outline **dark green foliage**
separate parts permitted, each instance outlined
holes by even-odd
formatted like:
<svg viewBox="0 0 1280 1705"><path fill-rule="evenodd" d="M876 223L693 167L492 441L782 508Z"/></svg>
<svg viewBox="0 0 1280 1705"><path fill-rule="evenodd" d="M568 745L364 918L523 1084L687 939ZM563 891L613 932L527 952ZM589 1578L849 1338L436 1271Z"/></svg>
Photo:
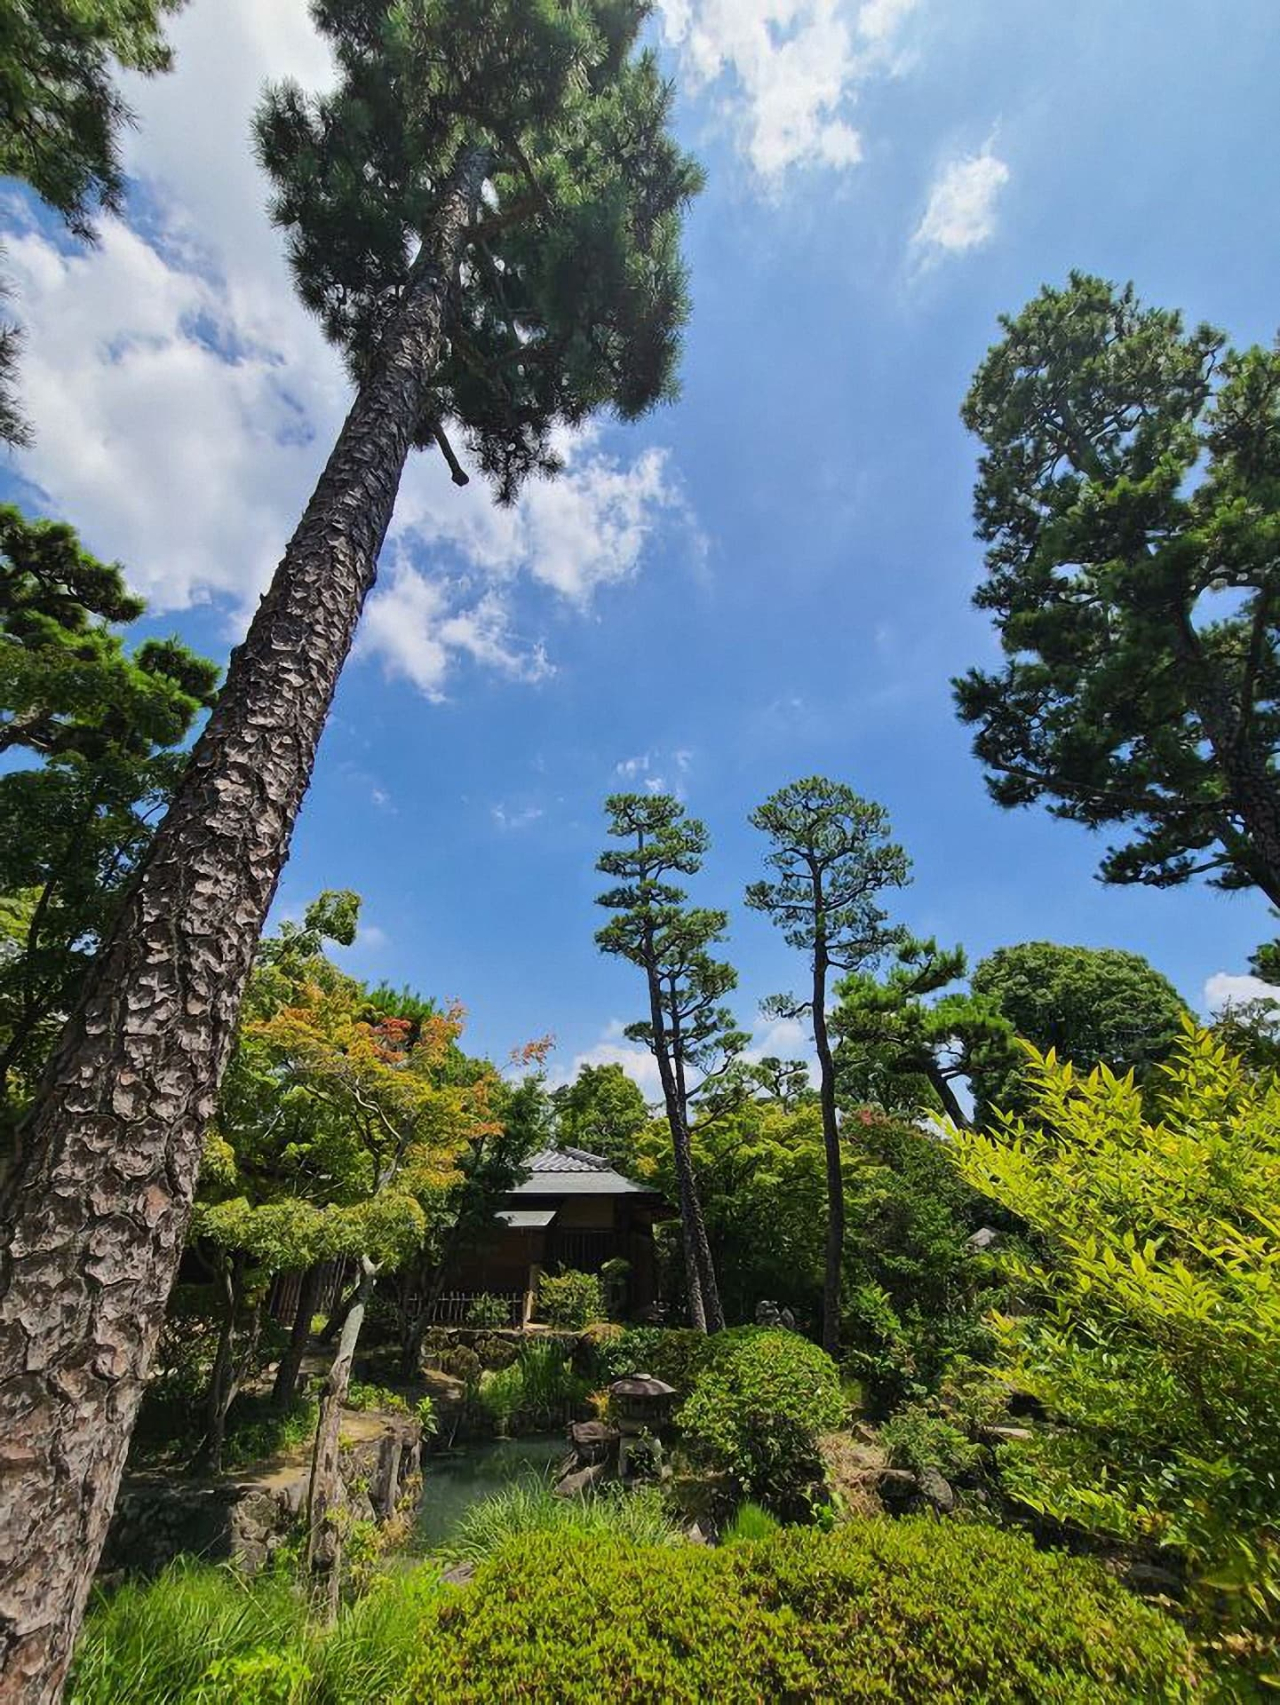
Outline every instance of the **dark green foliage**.
<svg viewBox="0 0 1280 1705"><path fill-rule="evenodd" d="M1032 942L997 950L976 967L972 980L973 995L1004 1018L1018 1036L1046 1053L1050 1048L1084 1074L1101 1064L1120 1074L1132 1069L1141 1082L1153 1066L1172 1056L1188 1010L1172 984L1141 956L1120 950L1063 946L1052 942ZM1020 1109L1026 1102L1024 1059L1013 1062L996 1055L975 1062L973 1077L980 1123L993 1108Z"/></svg>
<svg viewBox="0 0 1280 1705"><path fill-rule="evenodd" d="M1006 1231L1012 1220L957 1177L941 1140L914 1127L868 1116L851 1120L847 1128L860 1163L849 1173L850 1227L846 1242L843 1337L847 1366L864 1384L872 1411L884 1414L915 1394L935 1390L957 1357L980 1357L991 1345L985 1315L1005 1299L1004 1287L991 1260L975 1253L967 1239L983 1225Z"/></svg>
<svg viewBox="0 0 1280 1705"><path fill-rule="evenodd" d="M623 1376L643 1372L670 1384L681 1396L690 1394L699 1374L711 1359L714 1343L707 1335L692 1329L637 1326L600 1334L591 1339L592 1372L599 1384L606 1385Z"/></svg>
<svg viewBox="0 0 1280 1705"><path fill-rule="evenodd" d="M508 1327L511 1323L511 1310L509 1302L500 1296L485 1293L476 1297L468 1309L466 1320L467 1325L480 1328L497 1328Z"/></svg>
<svg viewBox="0 0 1280 1705"><path fill-rule="evenodd" d="M567 1271L558 1275L546 1274L540 1279L538 1297L539 1311L551 1325L573 1330L577 1330L605 1317L603 1291L597 1275L574 1271Z"/></svg>
<svg viewBox="0 0 1280 1705"><path fill-rule="evenodd" d="M962 1124L966 1119L953 1087L956 1081L1014 1066L1019 1057L1010 1023L990 1000L964 991L941 992L966 975L966 961L963 949L939 950L936 941L909 937L898 946L888 974L879 980L867 972L851 973L836 986L838 1004L831 1016L831 1031L836 1040L837 1087L843 1102L874 1102L892 1112L941 1111Z"/></svg>
<svg viewBox="0 0 1280 1705"><path fill-rule="evenodd" d="M625 1174L634 1163L636 1141L649 1122L649 1111L642 1092L619 1064L610 1063L600 1066L583 1066L572 1083L561 1086L552 1093L557 1142L601 1156Z"/></svg>
<svg viewBox="0 0 1280 1705"><path fill-rule="evenodd" d="M38 1077L47 1053L134 866L150 841L152 820L174 786L186 757L180 749L200 712L212 702L218 670L174 640L146 640L129 653L115 627L140 617L144 603L127 592L119 566L100 562L83 549L73 529L62 523L28 520L13 506L0 506L0 751L11 764L0 781L0 1119L11 1123Z"/></svg>
<svg viewBox="0 0 1280 1705"><path fill-rule="evenodd" d="M818 1438L840 1426L846 1414L837 1367L820 1348L795 1333L779 1330L743 1328L719 1335L713 1345L711 1358L676 1418L685 1435L744 1490L779 1508L788 1509L820 1473Z"/></svg>
<svg viewBox="0 0 1280 1705"><path fill-rule="evenodd" d="M977 1465L981 1455L980 1448L957 1426L944 1415L924 1404L907 1404L879 1429L879 1441L888 1454L891 1465L921 1473L933 1469L950 1478L969 1472Z"/></svg>
<svg viewBox="0 0 1280 1705"><path fill-rule="evenodd" d="M313 16L334 47L341 77L333 93L310 98L289 82L269 92L257 120L258 151L275 184L272 216L286 231L300 294L361 379L409 279L415 251L463 149L482 149L489 188L451 305L446 353L416 434L424 446L447 420L459 423L474 457L508 500L528 473L556 468L550 431L607 405L631 419L669 395L687 303L679 247L681 211L700 185L700 173L667 136L670 96L651 53L633 51L647 8L642 0L592 0L571 6L540 0L314 0Z"/></svg>
<svg viewBox="0 0 1280 1705"><path fill-rule="evenodd" d="M919 1521L867 1521L826 1534L793 1530L752 1546L647 1548L543 1533L507 1547L481 1566L472 1584L432 1605L423 1620L407 1698L416 1705L521 1700L533 1705L587 1705L631 1697L677 1705L757 1705L760 1700L928 1700L943 1705L1134 1705L1193 1698L1187 1643L1173 1622L1142 1606L1098 1569L1070 1557L1040 1554L1019 1534Z"/></svg>
<svg viewBox="0 0 1280 1705"><path fill-rule="evenodd" d="M987 575L974 601L994 615L1007 662L1000 672L972 671L955 685L960 715L976 728L975 751L987 767L990 793L1006 807L1045 801L1054 815L1091 826L1120 825L1131 835L1101 862L1104 881L1168 886L1205 872L1218 887L1258 886L1280 901L1280 796L1272 760L1280 734L1275 606L1280 579L1280 353L1255 347L1237 354L1213 326L1186 330L1178 313L1142 306L1133 289L1074 273L1065 289L1045 288L1018 316L1001 320L1005 338L988 353L963 407L963 418L984 444L975 501L979 536L987 543Z"/></svg>
<svg viewBox="0 0 1280 1705"><path fill-rule="evenodd" d="M92 236L92 216L99 206L114 211L120 207L124 182L118 147L119 131L131 121L130 111L110 81L116 68L147 74L168 70L172 57L161 32L163 15L178 11L186 0L38 0L2 0L0 7L0 175L22 178L82 237Z"/></svg>

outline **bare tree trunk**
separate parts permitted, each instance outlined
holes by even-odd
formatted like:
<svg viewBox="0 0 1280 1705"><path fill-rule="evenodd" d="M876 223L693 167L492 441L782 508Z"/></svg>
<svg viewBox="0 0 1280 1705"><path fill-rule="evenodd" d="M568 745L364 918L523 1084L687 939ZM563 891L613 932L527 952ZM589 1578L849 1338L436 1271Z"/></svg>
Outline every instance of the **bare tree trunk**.
<svg viewBox="0 0 1280 1705"><path fill-rule="evenodd" d="M835 1088L835 1071L826 1018L827 947L820 933L814 951L812 1014L814 1041L820 1069L820 1098L826 1167L827 1219L823 1300L822 1347L833 1358L839 1355L841 1281L845 1224L844 1184Z"/></svg>
<svg viewBox="0 0 1280 1705"><path fill-rule="evenodd" d="M205 1125L211 1115L257 940L281 870L335 687L374 573L405 461L440 356L447 302L488 163L483 150L465 146L448 181L399 308L243 646L234 655L221 697L52 1060L0 1210L0 1703L43 1705L58 1698L103 1541L188 1221Z"/></svg>
<svg viewBox="0 0 1280 1705"><path fill-rule="evenodd" d="M926 1075L943 1105L944 1112L959 1129L971 1129L971 1122L959 1101L949 1079L935 1066L926 1066Z"/></svg>
<svg viewBox="0 0 1280 1705"><path fill-rule="evenodd" d="M196 1463L215 1475L221 1471L227 1414L236 1393L235 1366L235 1344L237 1321L243 1298L245 1258L242 1251L228 1258L224 1253L220 1258L218 1276L223 1295L223 1317L220 1326L217 1351L211 1373L206 1402L206 1432L196 1458Z"/></svg>
<svg viewBox="0 0 1280 1705"><path fill-rule="evenodd" d="M275 1409L286 1410L293 1401L303 1360L311 1337L311 1324L323 1271L322 1263L313 1263L303 1274L299 1288L298 1300L288 1345L279 1363L273 1387L272 1402Z"/></svg>
<svg viewBox="0 0 1280 1705"><path fill-rule="evenodd" d="M372 1263L362 1257L360 1283L345 1320L322 1393L308 1490L307 1513L308 1542L306 1560L313 1591L313 1602L324 1619L331 1622L338 1610L341 1569L341 1531L334 1514L339 1492L340 1421L349 1386L352 1365L376 1271Z"/></svg>

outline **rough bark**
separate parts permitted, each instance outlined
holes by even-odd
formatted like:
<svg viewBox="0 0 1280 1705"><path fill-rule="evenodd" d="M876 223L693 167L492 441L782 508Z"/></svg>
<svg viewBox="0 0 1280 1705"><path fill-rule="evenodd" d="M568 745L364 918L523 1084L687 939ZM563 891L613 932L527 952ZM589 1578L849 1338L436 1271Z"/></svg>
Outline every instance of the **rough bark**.
<svg viewBox="0 0 1280 1705"><path fill-rule="evenodd" d="M323 1264L315 1263L304 1272L300 1285L297 1305L288 1344L279 1362L273 1386L272 1401L274 1408L281 1410L288 1409L294 1398L303 1360L310 1341L312 1319L323 1273Z"/></svg>
<svg viewBox="0 0 1280 1705"><path fill-rule="evenodd" d="M724 1322L696 1179L687 1120L669 1051L665 1043L666 1025L656 971L650 966L646 968L650 1006L650 1020L659 1075L672 1139L678 1189L691 1324L702 1333L723 1330Z"/></svg>
<svg viewBox="0 0 1280 1705"><path fill-rule="evenodd" d="M839 1355L840 1298L845 1222L844 1185L837 1110L835 1070L826 1017L826 981L829 962L821 925L821 902L818 898L819 923L813 961L812 1027L820 1074L819 1093L824 1143L827 1198L827 1217L823 1301L822 1347L833 1358Z"/></svg>
<svg viewBox="0 0 1280 1705"><path fill-rule="evenodd" d="M360 1282L345 1320L322 1393L307 1498L307 1564L316 1611L328 1622L336 1616L340 1591L342 1534L335 1514L340 1490L339 1469L341 1418L350 1382L352 1365L376 1271L369 1259L362 1257Z"/></svg>
<svg viewBox="0 0 1280 1705"><path fill-rule="evenodd" d="M244 643L233 658L221 697L54 1056L0 1210L0 1703L42 1705L58 1698L108 1523L189 1216L201 1149L262 923L273 896L339 674L374 573L405 461L439 357L448 298L486 167L483 151L464 148L411 274L406 293Z"/></svg>

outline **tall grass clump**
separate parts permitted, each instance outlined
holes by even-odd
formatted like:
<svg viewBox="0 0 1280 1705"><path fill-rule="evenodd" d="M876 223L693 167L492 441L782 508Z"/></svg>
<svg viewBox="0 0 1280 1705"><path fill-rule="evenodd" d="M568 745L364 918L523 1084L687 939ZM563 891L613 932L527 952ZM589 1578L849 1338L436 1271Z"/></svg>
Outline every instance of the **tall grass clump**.
<svg viewBox="0 0 1280 1705"><path fill-rule="evenodd" d="M301 1600L281 1580L259 1577L251 1581L229 1568L179 1558L152 1581L131 1581L94 1602L78 1646L68 1695L69 1705L161 1705L196 1697L201 1684L215 1666L223 1668L262 1650L281 1651L306 1644L306 1616Z"/></svg>
<svg viewBox="0 0 1280 1705"><path fill-rule="evenodd" d="M720 1536L720 1543L729 1545L761 1541L770 1537L779 1530L780 1524L774 1516L759 1504L751 1500L744 1500L738 1507L731 1521Z"/></svg>
<svg viewBox="0 0 1280 1705"><path fill-rule="evenodd" d="M665 1546L680 1537L680 1531L658 1487L643 1487L630 1491L617 1487L578 1498L558 1498L546 1483L524 1478L470 1507L439 1554L449 1562L478 1562L512 1539L534 1533L554 1533L571 1538L612 1537L640 1545Z"/></svg>

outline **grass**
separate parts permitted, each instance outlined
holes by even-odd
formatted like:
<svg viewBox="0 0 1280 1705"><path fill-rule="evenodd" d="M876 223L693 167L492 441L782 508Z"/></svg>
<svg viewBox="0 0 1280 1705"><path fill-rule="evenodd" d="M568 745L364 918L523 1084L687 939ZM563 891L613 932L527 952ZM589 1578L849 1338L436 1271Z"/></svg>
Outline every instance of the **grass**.
<svg viewBox="0 0 1280 1705"><path fill-rule="evenodd" d="M750 1500L744 1500L739 1506L733 1518L721 1535L720 1544L729 1545L753 1542L766 1539L779 1530L780 1522L760 1505Z"/></svg>
<svg viewBox="0 0 1280 1705"><path fill-rule="evenodd" d="M261 1647L279 1651L305 1640L306 1622L303 1605L286 1583L260 1577L251 1582L227 1566L212 1566L181 1558L153 1581L130 1581L109 1597L96 1599L77 1648L69 1705L158 1705L191 1697L213 1664L241 1657Z"/></svg>
<svg viewBox="0 0 1280 1705"><path fill-rule="evenodd" d="M612 1536L642 1545L666 1545L677 1539L681 1533L658 1487L607 1490L580 1498L558 1498L545 1483L523 1478L466 1510L440 1554L448 1563L479 1562L512 1538L532 1533L552 1532L584 1537Z"/></svg>

